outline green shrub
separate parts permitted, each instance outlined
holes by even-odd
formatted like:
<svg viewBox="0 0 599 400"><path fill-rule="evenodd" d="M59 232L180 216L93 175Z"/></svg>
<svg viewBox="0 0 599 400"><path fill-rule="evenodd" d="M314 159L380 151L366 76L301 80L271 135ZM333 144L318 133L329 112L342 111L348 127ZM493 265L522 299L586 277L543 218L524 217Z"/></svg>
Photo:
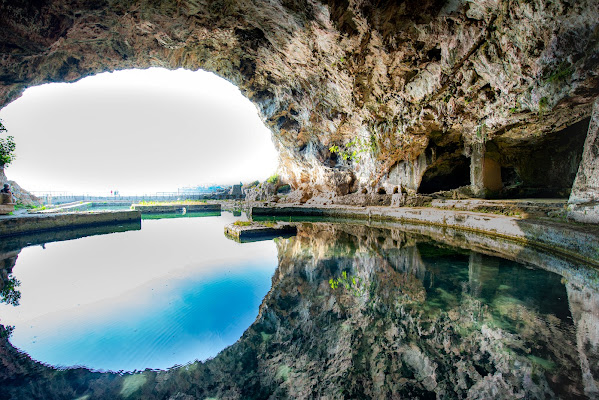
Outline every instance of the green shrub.
<svg viewBox="0 0 599 400"><path fill-rule="evenodd" d="M538 106L539 110L539 114L543 115L548 109L549 103L548 98L546 97L542 97L539 101Z"/></svg>
<svg viewBox="0 0 599 400"><path fill-rule="evenodd" d="M290 185L288 184L286 184L281 186L277 189L277 193L286 193L290 191L291 189Z"/></svg>
<svg viewBox="0 0 599 400"><path fill-rule="evenodd" d="M13 136L8 136L5 138L0 138L0 166L7 166L14 161L15 157L14 150L15 152L15 144ZM7 130L0 119L0 134L1 134L7 131Z"/></svg>

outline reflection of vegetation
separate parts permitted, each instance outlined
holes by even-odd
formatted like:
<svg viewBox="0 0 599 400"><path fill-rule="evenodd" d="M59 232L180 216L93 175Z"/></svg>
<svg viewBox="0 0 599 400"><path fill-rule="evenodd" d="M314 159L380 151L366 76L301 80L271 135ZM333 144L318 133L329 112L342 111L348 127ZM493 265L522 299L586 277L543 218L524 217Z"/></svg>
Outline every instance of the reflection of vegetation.
<svg viewBox="0 0 599 400"><path fill-rule="evenodd" d="M0 291L0 303L4 303L15 306L19 305L21 294L16 288L22 283L14 277L9 277L4 283L3 287Z"/></svg>
<svg viewBox="0 0 599 400"><path fill-rule="evenodd" d="M4 326L0 325L0 339L8 339L14 330L15 327L13 326Z"/></svg>
<svg viewBox="0 0 599 400"><path fill-rule="evenodd" d="M545 114L548 109L549 103L548 99L547 97L543 97L539 100L538 107L539 111L539 115L541 115Z"/></svg>
<svg viewBox="0 0 599 400"><path fill-rule="evenodd" d="M290 191L291 189L290 185L289 184L285 184L277 188L277 193L285 193Z"/></svg>
<svg viewBox="0 0 599 400"><path fill-rule="evenodd" d="M574 68L568 61L564 61L553 71L545 79L547 82L557 84L568 79L574 72Z"/></svg>
<svg viewBox="0 0 599 400"><path fill-rule="evenodd" d="M364 286L362 282L361 278L348 276L346 271L343 271L341 277L337 279L330 279L329 282L331 288L335 290L339 287L339 285L343 286L346 290L350 291L353 295L358 296L362 295L364 292Z"/></svg>

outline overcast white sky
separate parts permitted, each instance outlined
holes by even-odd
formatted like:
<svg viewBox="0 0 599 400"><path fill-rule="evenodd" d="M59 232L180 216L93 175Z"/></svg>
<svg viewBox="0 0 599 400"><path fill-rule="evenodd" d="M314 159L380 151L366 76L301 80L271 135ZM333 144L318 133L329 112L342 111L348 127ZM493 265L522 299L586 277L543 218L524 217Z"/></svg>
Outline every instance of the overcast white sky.
<svg viewBox="0 0 599 400"><path fill-rule="evenodd" d="M248 182L257 179L263 180L275 172L277 165L277 155L272 142L270 132L259 119L256 109L232 84L207 72L151 68L147 70L131 70L100 74L74 83L49 84L27 89L22 97L0 110L0 115L10 135L15 137L17 159L5 171L8 178L14 180L27 190L108 193L112 190L119 190L121 194L166 191L175 191L180 187L203 184Z"/></svg>

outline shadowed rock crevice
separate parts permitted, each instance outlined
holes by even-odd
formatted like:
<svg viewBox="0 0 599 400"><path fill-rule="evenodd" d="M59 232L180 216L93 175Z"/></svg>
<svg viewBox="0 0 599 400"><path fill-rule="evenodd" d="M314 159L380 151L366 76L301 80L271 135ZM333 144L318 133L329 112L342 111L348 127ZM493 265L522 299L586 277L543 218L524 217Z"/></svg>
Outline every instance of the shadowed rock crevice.
<svg viewBox="0 0 599 400"><path fill-rule="evenodd" d="M499 196L506 198L531 197L555 197L568 198L582 157L584 141L587 135L590 119L586 118L579 122L556 132L543 136L538 137L534 136L521 140L499 137L486 144L486 156L497 161L501 169L501 180L503 187Z"/></svg>

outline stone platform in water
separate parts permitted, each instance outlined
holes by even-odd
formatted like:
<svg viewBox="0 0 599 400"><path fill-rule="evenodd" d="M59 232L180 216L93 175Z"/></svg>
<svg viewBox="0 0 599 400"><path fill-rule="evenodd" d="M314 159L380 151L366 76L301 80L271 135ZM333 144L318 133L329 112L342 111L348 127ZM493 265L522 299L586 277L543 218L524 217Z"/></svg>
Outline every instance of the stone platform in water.
<svg viewBox="0 0 599 400"><path fill-rule="evenodd" d="M0 204L0 215L7 215L14 211L15 209L15 205L13 204Z"/></svg>
<svg viewBox="0 0 599 400"><path fill-rule="evenodd" d="M226 237L241 242L248 242L272 239L275 237L289 237L297 234L297 228L293 225L281 222L275 223L271 223L267 222L263 223L257 222L248 222L248 224L240 225L230 224L225 226L224 231Z"/></svg>
<svg viewBox="0 0 599 400"><path fill-rule="evenodd" d="M184 212L202 212L221 211L221 204L209 204L201 203L197 204L179 203L173 203L171 204L158 204L154 205L150 204L149 205L141 204L133 204L131 207L133 210L140 211L144 214L149 213L174 213L183 211Z"/></svg>

